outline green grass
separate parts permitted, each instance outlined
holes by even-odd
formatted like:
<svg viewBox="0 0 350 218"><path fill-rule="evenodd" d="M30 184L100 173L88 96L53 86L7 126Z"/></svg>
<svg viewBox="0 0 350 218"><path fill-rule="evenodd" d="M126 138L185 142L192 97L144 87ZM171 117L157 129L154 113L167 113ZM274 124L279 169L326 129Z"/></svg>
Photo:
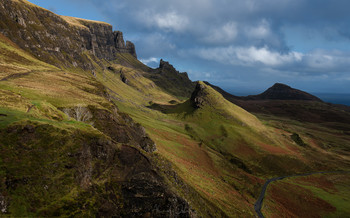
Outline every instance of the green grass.
<svg viewBox="0 0 350 218"><path fill-rule="evenodd" d="M287 134L295 132L307 143L312 139L326 143L339 144L346 142L349 138L343 135L336 137L336 133L324 127L313 128L300 122L279 119L267 118L262 122L255 116L226 100L215 90L201 82L204 87L204 105L197 110L177 86L168 90L156 84L171 81L159 74L153 80L151 70L129 54L118 54L118 59L112 62L100 61L106 69L98 65L94 57L87 52L81 55L83 60L95 66L96 79L90 72L72 68L60 69L39 61L4 38L0 38L0 79L10 75L29 72L0 83L0 114L7 114L0 117L0 142L7 146L0 153L0 175L4 173L3 168L7 166L15 178L25 179L29 175L33 175L33 181L10 193L17 202L10 207L13 216L55 216L52 211L60 212L67 216L91 216L95 210L92 206L100 201L96 197L83 191L74 184L72 172L63 166L73 160L66 157L68 153L76 152L81 145L104 135L89 125L69 118L60 109L80 105L109 110L113 102L118 106L118 110L126 113L143 126L156 144L158 149L157 154L171 162L181 179L200 196L190 196L188 201L200 203L199 199L205 199L212 214L217 214L221 211L228 216L235 217L254 216L253 205L261 186L262 179L276 175L317 169L326 164L343 166L342 159L332 153L336 146L330 148L324 156L309 148L299 148ZM20 133L25 125L33 125L39 128L40 137L26 139L17 133L6 134L7 128L15 126ZM315 193L325 198L333 198L332 202L341 210L345 205L338 203L341 195L329 196L318 189ZM164 113L151 109L152 103L169 109ZM48 193L43 190L43 186L48 184L55 189ZM197 211L206 211L199 204L193 203ZM125 84L121 79L121 73L129 81ZM81 208L84 204L88 209L86 215ZM53 168L56 164L60 165L58 172ZM179 104L169 103L175 100ZM114 70L107 70L110 65ZM3 182L0 178L0 187Z"/></svg>

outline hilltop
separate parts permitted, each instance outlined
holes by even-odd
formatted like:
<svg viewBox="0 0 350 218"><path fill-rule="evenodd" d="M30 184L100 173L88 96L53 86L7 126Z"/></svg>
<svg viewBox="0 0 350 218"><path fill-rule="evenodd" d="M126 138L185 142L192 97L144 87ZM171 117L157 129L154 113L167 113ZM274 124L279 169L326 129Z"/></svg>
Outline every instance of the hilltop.
<svg viewBox="0 0 350 218"><path fill-rule="evenodd" d="M209 82L205 82L206 84L211 86L212 87L226 98L232 101L237 100L282 100L289 101L293 100L298 101L304 100L302 101L313 101L322 102L322 100L317 97L310 94L306 92L296 89L293 88L287 85L280 83L276 83L271 87L262 93L257 95L241 96L236 96L225 91L219 87L211 84Z"/></svg>
<svg viewBox="0 0 350 218"><path fill-rule="evenodd" d="M273 100L297 100L314 101L323 102L319 98L303 91L296 89L292 88L289 86L284 84L278 83L275 84L264 92L258 95L245 97L247 98L245 99L260 100L264 100L268 99Z"/></svg>
<svg viewBox="0 0 350 218"><path fill-rule="evenodd" d="M229 93L218 87L206 82L209 85L224 96L229 101L239 106L252 113L254 113L271 116L272 115L291 119L304 122L317 123L333 128L346 130L350 129L349 123L350 119L349 107L342 105L336 105L324 102L315 96L303 91L292 88L284 84L277 83L262 93L257 95L243 96L236 96ZM343 123L340 125L335 125L335 123Z"/></svg>

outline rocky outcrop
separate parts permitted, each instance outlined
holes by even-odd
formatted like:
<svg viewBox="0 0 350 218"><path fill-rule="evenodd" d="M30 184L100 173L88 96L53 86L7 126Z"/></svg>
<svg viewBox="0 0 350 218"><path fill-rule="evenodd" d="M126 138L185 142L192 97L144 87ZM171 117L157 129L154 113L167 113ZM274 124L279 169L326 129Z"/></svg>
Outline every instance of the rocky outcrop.
<svg viewBox="0 0 350 218"><path fill-rule="evenodd" d="M163 177L146 154L131 146L116 143L116 142L92 129L82 130L77 129L68 131L50 125L32 122L21 125L13 125L5 129L0 129L0 142L2 149L0 156L0 216L16 216L27 217L27 215L44 217L63 216L76 216L87 217L91 216L104 217L189 217L194 214L187 201L182 198L169 188ZM20 197L21 204L16 203Z"/></svg>
<svg viewBox="0 0 350 218"><path fill-rule="evenodd" d="M197 82L195 89L192 94L190 100L194 108L200 108L204 106L206 101L206 96L208 95L205 90L206 88L204 84L201 84L201 82Z"/></svg>
<svg viewBox="0 0 350 218"><path fill-rule="evenodd" d="M119 31L113 31L112 26L106 23L94 21L90 21L76 18L60 16L49 11L34 5L24 0L6 0L0 2L0 32L12 40L23 49L29 52L41 60L57 66L73 67L81 67L84 69L93 69L94 67L89 56L96 60L101 59L112 60L116 58L116 54L121 53L129 53L136 57L136 53L134 44L128 41L124 43L123 34Z"/></svg>
<svg viewBox="0 0 350 218"><path fill-rule="evenodd" d="M163 60L162 58L160 61L159 68L157 69L159 73L162 73L170 75L177 75L179 74L183 76L185 80L187 78L188 80L188 74L185 72L181 73L174 68L173 65L172 65L168 62Z"/></svg>
<svg viewBox="0 0 350 218"><path fill-rule="evenodd" d="M153 140L149 136L146 132L144 128L139 124L134 122L130 116L124 113L118 112L118 110L115 106L109 111L105 109L101 109L91 106L85 107L80 105L72 108L62 108L61 110L67 115L75 120L87 123L93 126L102 132L110 137L117 142L135 146L140 148L147 152L153 152L156 150L156 146Z"/></svg>
<svg viewBox="0 0 350 218"><path fill-rule="evenodd" d="M163 180L153 168L149 160L137 150L131 147L123 146L118 154L118 158L120 162L124 167L120 169L121 174L125 174L125 178L122 181L121 189L124 199L124 207L128 209L125 215L131 217L186 217L190 217L194 214L186 201L165 188ZM129 169L133 169L133 173L131 174Z"/></svg>
<svg viewBox="0 0 350 218"><path fill-rule="evenodd" d="M158 86L169 93L180 97L190 97L195 85L189 78L187 73L186 72L182 72L182 73L178 71L168 62L161 59L160 61L159 68L155 69L152 71L147 75L146 76L154 82Z"/></svg>

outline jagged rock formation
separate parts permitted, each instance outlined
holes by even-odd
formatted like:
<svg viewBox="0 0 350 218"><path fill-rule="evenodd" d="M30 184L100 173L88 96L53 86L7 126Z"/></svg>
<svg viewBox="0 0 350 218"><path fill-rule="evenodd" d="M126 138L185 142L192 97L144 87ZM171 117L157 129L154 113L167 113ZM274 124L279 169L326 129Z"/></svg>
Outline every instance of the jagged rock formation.
<svg viewBox="0 0 350 218"><path fill-rule="evenodd" d="M205 105L206 100L206 96L208 95L205 91L206 88L205 85L204 85L199 82L196 85L195 89L192 94L190 100L194 108L200 108Z"/></svg>
<svg viewBox="0 0 350 218"><path fill-rule="evenodd" d="M38 59L57 66L72 67L81 67L84 69L95 69L89 57L100 59L112 60L116 58L116 53L129 53L136 57L135 45L131 41L124 42L123 35L121 31L113 31L111 25L106 23L62 16L57 15L47 10L34 5L24 0L6 0L0 2L0 32L9 38L23 49L36 56Z"/></svg>
<svg viewBox="0 0 350 218"><path fill-rule="evenodd" d="M152 81L156 83L156 85L162 88L166 91L176 96L183 97L190 97L195 85L189 78L187 73L186 72L182 72L182 73L178 71L168 62L161 59L160 61L159 68L156 69L151 72L147 77L149 77Z"/></svg>

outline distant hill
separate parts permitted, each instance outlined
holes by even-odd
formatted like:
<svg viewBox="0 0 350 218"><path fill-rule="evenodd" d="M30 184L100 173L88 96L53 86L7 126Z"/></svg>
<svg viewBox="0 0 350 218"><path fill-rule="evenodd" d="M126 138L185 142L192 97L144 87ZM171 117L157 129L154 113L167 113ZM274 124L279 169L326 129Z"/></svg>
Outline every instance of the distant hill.
<svg viewBox="0 0 350 218"><path fill-rule="evenodd" d="M237 96L236 96L225 91L219 87L211 84L208 82L204 82L208 85L209 85L224 96L227 99L232 101L237 100L296 100L315 101L322 102L322 100L315 96L303 91L296 89L293 88L287 85L280 83L276 83L271 87L262 93L257 95L250 95L245 97Z"/></svg>
<svg viewBox="0 0 350 218"><path fill-rule="evenodd" d="M296 89L293 88L287 85L279 83L275 83L272 87L269 88L264 92L258 95L254 95L246 97L246 99L259 100L263 100L267 99L272 100L298 100L317 101L322 102L322 100L306 92Z"/></svg>
<svg viewBox="0 0 350 218"><path fill-rule="evenodd" d="M219 87L211 84L208 82L204 82L223 95L227 100L239 106L252 113L256 113L284 117L304 122L317 123L322 123L327 126L346 130L350 129L348 125L350 122L350 107L343 105L337 105L323 102L321 99L306 92L296 89L284 84L278 83L275 84L259 95L252 95L244 97L236 96L225 91ZM340 126L334 126L334 121L345 124Z"/></svg>

